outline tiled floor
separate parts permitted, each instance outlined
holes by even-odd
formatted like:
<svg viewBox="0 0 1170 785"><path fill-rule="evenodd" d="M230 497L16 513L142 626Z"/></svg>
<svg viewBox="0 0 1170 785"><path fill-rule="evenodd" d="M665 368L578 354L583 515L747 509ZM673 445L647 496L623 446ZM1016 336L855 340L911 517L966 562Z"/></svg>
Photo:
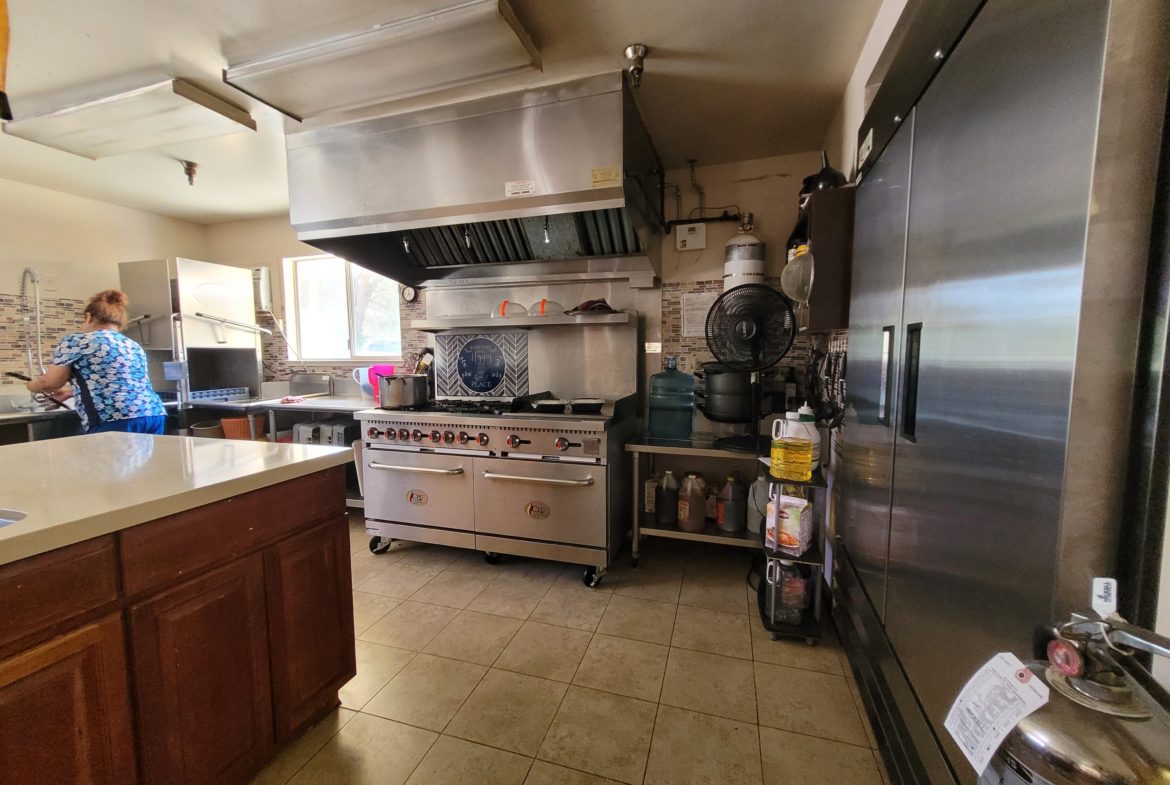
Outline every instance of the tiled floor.
<svg viewBox="0 0 1170 785"><path fill-rule="evenodd" d="M401 542L383 556L370 555L359 519L352 528L355 621L359 675L341 691L343 705L276 758L254 781L263 785L383 785L461 783L480 785L717 784L793 785L815 781L840 785L882 785L880 762L843 655L830 639L813 648L801 642L769 641L744 580L749 556L738 551L657 540L646 543L641 568L616 567L595 590L582 586L580 568L519 558L488 566L478 553Z"/></svg>

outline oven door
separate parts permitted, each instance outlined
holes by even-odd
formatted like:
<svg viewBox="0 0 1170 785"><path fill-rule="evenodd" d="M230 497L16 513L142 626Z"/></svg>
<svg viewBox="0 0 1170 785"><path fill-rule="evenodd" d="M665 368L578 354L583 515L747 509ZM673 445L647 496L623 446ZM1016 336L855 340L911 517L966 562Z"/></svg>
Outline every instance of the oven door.
<svg viewBox="0 0 1170 785"><path fill-rule="evenodd" d="M407 452L366 448L363 452L363 481L366 518L469 531L473 530L473 497L472 461L471 456Z"/></svg>
<svg viewBox="0 0 1170 785"><path fill-rule="evenodd" d="M606 547L606 466L519 460L476 458L475 463L475 529L477 533L601 547Z"/></svg>

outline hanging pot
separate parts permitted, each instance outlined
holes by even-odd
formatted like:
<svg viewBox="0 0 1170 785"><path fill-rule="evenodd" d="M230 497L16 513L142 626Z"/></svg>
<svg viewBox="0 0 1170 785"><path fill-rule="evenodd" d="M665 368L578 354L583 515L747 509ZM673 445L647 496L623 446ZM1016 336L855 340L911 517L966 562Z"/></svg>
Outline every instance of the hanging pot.
<svg viewBox="0 0 1170 785"><path fill-rule="evenodd" d="M702 368L701 376L705 379L705 390L700 408L708 419L718 422L738 423L751 421L754 417L753 396L750 372L733 370L719 363L705 363Z"/></svg>

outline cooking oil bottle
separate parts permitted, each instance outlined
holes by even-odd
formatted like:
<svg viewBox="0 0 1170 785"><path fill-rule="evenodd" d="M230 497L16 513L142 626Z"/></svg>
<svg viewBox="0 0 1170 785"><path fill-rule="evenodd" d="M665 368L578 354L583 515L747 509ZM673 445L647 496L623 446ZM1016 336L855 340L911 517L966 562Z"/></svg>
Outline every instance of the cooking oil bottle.
<svg viewBox="0 0 1170 785"><path fill-rule="evenodd" d="M773 424L773 428L770 458L770 474L773 478L795 482L805 482L811 479L813 467L813 443L797 418L787 420L776 420Z"/></svg>

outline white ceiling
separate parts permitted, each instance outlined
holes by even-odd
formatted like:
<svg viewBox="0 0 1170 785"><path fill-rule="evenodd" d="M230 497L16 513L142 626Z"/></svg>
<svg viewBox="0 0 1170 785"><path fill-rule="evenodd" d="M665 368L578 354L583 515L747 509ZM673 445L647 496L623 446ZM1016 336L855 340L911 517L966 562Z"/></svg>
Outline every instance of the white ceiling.
<svg viewBox="0 0 1170 785"><path fill-rule="evenodd" d="M202 223L212 223L287 212L287 190L281 115L223 84L220 75L225 65L447 6L452 0L175 0L10 0L12 39L7 86L15 114L25 116L178 75L252 111L260 130L94 161L0 134L0 178L7 178ZM717 163L816 149L824 137L881 0L511 0L515 11L541 50L544 71L383 106L387 113L623 68L622 51L627 43L641 42L651 47L639 100L665 166L678 166L691 156L701 163ZM195 187L187 186L180 159L199 162Z"/></svg>

